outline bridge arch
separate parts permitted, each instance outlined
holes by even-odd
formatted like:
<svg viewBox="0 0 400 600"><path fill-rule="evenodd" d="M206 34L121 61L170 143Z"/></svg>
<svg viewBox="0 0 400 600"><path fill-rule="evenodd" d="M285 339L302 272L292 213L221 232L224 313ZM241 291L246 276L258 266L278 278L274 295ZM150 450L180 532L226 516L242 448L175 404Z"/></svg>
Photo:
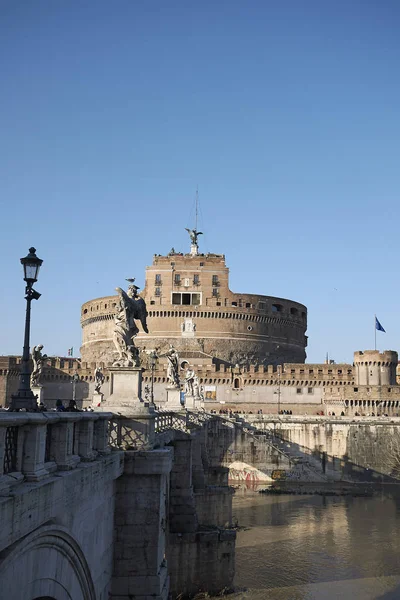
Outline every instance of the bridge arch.
<svg viewBox="0 0 400 600"><path fill-rule="evenodd" d="M96 600L96 595L89 567L83 552L79 545L68 532L65 528L54 525L48 525L40 528L14 544L0 553L0 581L2 581L2 592L5 598L16 600L32 600L44 598L54 600Z"/></svg>

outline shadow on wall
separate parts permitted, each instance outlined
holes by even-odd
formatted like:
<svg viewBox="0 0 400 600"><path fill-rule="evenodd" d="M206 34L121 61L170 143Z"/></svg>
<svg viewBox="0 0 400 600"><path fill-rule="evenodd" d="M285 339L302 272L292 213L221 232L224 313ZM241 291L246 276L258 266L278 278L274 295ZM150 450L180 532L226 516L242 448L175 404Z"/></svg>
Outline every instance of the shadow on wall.
<svg viewBox="0 0 400 600"><path fill-rule="evenodd" d="M287 453L294 461L301 459L310 462L314 468L318 469L328 482L340 481L345 482L373 483L377 484L388 483L400 484L400 445L399 447L398 456L381 447L380 450L383 454L379 462L385 465L385 471L371 465L375 458L378 463L376 453L370 457L366 457L365 464L356 463L346 454L341 457L329 455L326 451L315 449L311 449L293 442L285 438L284 432L275 430L271 435L271 439L275 444L279 444L283 451Z"/></svg>
<svg viewBox="0 0 400 600"><path fill-rule="evenodd" d="M249 424L236 422L218 417L207 423L207 448L211 466L221 464L227 467L239 462L244 463L240 465L243 476L238 479L252 480L260 478L259 474L251 472L255 469L270 475L273 480L278 479L282 471L289 480L300 482L324 482L395 483L400 483L400 433L395 436L386 434L385 429L376 437L372 430L348 431L346 439L346 453L342 456L329 455L323 447L308 448L290 440L290 431L277 429L254 432ZM398 441L395 445L393 437Z"/></svg>

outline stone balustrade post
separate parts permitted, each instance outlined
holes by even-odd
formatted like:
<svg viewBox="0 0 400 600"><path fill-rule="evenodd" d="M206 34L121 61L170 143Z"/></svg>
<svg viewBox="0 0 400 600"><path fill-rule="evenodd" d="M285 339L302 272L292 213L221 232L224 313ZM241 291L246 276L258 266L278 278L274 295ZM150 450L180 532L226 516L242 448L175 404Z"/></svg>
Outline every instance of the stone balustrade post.
<svg viewBox="0 0 400 600"><path fill-rule="evenodd" d="M6 431L6 427L0 427L0 495L7 495L9 491L10 484L9 483L9 478L4 473L4 465L5 445Z"/></svg>
<svg viewBox="0 0 400 600"><path fill-rule="evenodd" d="M75 425L75 450L82 461L90 461L95 459L98 453L93 449L94 437L94 418L89 418L85 415L82 415L80 420Z"/></svg>
<svg viewBox="0 0 400 600"><path fill-rule="evenodd" d="M93 446L94 450L101 454L107 454L111 452L109 445L109 421L107 417L102 415L94 424L94 437ZM111 413L109 416L111 417Z"/></svg>
<svg viewBox="0 0 400 600"><path fill-rule="evenodd" d="M47 424L44 419L41 423L34 422L22 427L21 432L25 437L23 446L21 470L27 481L38 481L48 476L48 472L44 467L46 442Z"/></svg>
<svg viewBox="0 0 400 600"><path fill-rule="evenodd" d="M74 454L74 420L64 420L53 424L52 431L52 457L56 463L59 470L69 470L75 468L80 460L79 456Z"/></svg>

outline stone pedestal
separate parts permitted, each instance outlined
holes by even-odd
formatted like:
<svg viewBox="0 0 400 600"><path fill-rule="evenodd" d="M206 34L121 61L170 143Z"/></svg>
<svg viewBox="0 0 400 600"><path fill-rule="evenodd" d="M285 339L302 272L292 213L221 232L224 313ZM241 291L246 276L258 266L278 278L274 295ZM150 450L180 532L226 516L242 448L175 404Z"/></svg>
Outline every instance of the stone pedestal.
<svg viewBox="0 0 400 600"><path fill-rule="evenodd" d="M103 400L104 395L100 392L94 392L93 394L91 407L92 406L95 410L98 407L100 407Z"/></svg>
<svg viewBox="0 0 400 600"><path fill-rule="evenodd" d="M167 401L165 405L165 409L168 410L180 410L183 408L180 401L180 395L181 393L179 388L172 387L168 387L166 388L167 396Z"/></svg>
<svg viewBox="0 0 400 600"><path fill-rule="evenodd" d="M195 409L199 409L201 404L201 400L200 396L195 396L186 394L185 397L185 408L194 410Z"/></svg>
<svg viewBox="0 0 400 600"><path fill-rule="evenodd" d="M155 433L155 411L153 406L143 400L141 395L142 389L142 369L138 367L115 367L110 369L110 397L95 409L102 412L112 412L115 416L111 423L110 440L111 446L126 450L151 449L154 443Z"/></svg>

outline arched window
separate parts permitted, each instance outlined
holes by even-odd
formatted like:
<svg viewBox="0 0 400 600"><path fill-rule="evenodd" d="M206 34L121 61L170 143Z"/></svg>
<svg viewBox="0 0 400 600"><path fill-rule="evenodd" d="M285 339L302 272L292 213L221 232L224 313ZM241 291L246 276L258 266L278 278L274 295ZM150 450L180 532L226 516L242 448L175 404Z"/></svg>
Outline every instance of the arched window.
<svg viewBox="0 0 400 600"><path fill-rule="evenodd" d="M240 382L239 378L235 378L234 381L234 389L239 389L240 387Z"/></svg>

